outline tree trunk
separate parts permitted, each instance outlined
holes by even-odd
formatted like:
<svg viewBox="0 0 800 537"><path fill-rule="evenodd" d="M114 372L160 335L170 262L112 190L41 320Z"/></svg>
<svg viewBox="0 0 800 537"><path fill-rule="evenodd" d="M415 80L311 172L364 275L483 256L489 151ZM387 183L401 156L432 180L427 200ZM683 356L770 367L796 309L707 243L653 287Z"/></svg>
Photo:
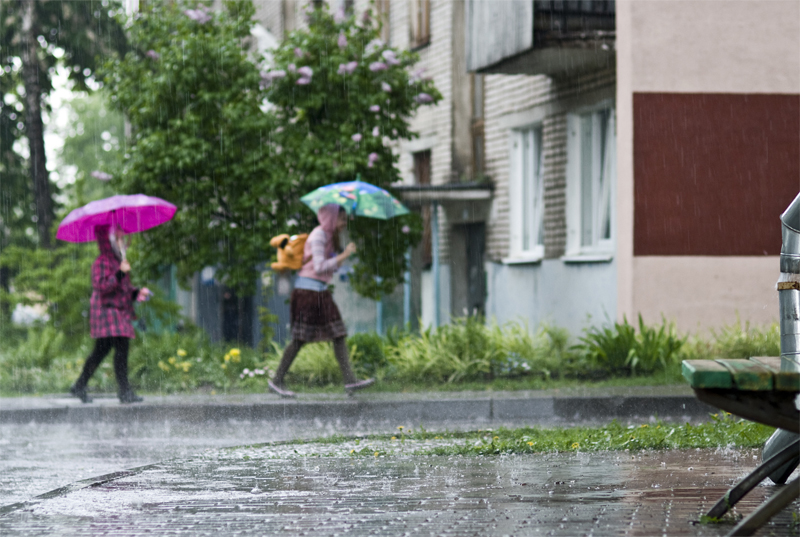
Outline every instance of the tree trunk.
<svg viewBox="0 0 800 537"><path fill-rule="evenodd" d="M39 82L39 72L40 66L37 54L38 45L34 21L35 15L35 0L22 0L22 37L23 41L22 52L23 75L26 97L26 132L29 143L30 159L30 168L36 208L37 228L40 246L47 248L51 247L50 233L54 217L48 172L46 166L46 161L41 103L41 88Z"/></svg>

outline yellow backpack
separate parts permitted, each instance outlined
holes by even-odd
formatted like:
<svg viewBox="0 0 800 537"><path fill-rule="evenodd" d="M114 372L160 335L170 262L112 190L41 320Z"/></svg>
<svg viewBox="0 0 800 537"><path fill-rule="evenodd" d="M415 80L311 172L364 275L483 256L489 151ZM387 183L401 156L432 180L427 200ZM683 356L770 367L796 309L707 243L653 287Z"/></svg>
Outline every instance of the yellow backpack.
<svg viewBox="0 0 800 537"><path fill-rule="evenodd" d="M303 234L291 236L287 234L282 234L272 238L270 242L271 246L277 249L277 253L278 261L270 265L272 269L279 272L300 270L303 264L304 247L309 234Z"/></svg>

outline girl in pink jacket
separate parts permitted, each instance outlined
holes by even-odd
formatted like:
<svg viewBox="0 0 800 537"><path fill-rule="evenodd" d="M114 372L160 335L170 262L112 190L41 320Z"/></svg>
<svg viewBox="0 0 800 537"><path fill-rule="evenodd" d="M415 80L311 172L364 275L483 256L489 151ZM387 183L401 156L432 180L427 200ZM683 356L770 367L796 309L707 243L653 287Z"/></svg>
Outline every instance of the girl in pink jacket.
<svg viewBox="0 0 800 537"><path fill-rule="evenodd" d="M342 252L338 253L338 234L347 226L347 216L344 208L335 204L327 204L318 210L319 225L310 234L305 244L303 265L296 279L290 302L291 329L292 340L286 348L281 361L273 378L268 384L270 391L287 398L295 397L294 392L287 390L283 384L284 378L301 347L307 342L332 341L336 359L341 369L345 384L345 390L349 393L373 385L374 379L357 381L350 364L346 342L347 331L328 285L334 273L356 250L355 244L349 243Z"/></svg>

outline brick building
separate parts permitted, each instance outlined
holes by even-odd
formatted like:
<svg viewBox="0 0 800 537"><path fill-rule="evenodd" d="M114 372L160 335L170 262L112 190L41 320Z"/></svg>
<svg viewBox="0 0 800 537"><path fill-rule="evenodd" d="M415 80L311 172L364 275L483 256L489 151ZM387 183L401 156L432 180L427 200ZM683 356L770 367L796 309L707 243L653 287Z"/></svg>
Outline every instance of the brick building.
<svg viewBox="0 0 800 537"><path fill-rule="evenodd" d="M800 2L796 0L684 0L556 1L522 0L377 0L374 5L385 22L383 38L393 46L415 50L444 98L436 108L423 108L412 123L420 138L397 145L404 184L398 188L407 205L420 211L427 226L424 242L414 253L409 283L378 306L337 285L335 294L351 331L374 330L379 311L385 327L420 318L424 325L448 322L449 317L478 312L499 321L524 320L532 329L546 321L576 333L587 324L643 315L649 323L672 318L682 330L717 328L738 319L758 324L777 321L776 281L780 246L779 215L800 189ZM263 47L303 24L300 13L307 0L255 0L258 24L253 33ZM364 10L367 0L331 0L332 8ZM273 307L279 310L291 285L279 282Z"/></svg>

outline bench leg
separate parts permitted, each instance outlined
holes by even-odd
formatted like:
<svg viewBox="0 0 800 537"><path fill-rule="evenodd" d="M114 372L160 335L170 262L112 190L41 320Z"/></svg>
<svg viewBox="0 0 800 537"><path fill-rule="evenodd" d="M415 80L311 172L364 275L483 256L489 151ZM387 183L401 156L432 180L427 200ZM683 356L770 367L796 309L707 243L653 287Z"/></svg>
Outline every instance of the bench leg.
<svg viewBox="0 0 800 537"><path fill-rule="evenodd" d="M800 477L790 483L784 486L755 511L741 521L730 533L728 537L741 536L748 536L753 535L756 531L762 527L776 514L786 507L795 500L800 497Z"/></svg>
<svg viewBox="0 0 800 537"><path fill-rule="evenodd" d="M719 519L735 505L749 492L768 476L789 461L797 457L800 450L800 439L798 439L768 460L764 462L721 498L705 516L712 518Z"/></svg>
<svg viewBox="0 0 800 537"><path fill-rule="evenodd" d="M779 428L767 441L762 451L762 462L767 460L800 437L800 435ZM776 485L784 484L798 465L798 461L800 454L797 455L799 456L769 475L769 477Z"/></svg>

